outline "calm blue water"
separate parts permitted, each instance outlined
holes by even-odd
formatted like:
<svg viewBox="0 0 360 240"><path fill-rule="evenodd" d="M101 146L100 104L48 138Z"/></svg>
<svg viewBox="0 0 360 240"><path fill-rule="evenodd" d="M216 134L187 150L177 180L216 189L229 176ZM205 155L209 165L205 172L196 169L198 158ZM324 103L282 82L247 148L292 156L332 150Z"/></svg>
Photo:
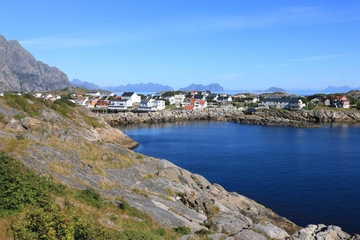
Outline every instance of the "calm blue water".
<svg viewBox="0 0 360 240"><path fill-rule="evenodd" d="M312 224L338 225L347 232L352 234L360 231L360 125L328 125L321 128L309 129L286 127L247 125L225 122L205 122L186 122L175 124L161 124L142 126L132 126L122 127L121 130L140 144L134 151L147 155L168 160L194 173L201 174L211 182L220 184L228 191L234 191L253 199L301 226Z"/></svg>

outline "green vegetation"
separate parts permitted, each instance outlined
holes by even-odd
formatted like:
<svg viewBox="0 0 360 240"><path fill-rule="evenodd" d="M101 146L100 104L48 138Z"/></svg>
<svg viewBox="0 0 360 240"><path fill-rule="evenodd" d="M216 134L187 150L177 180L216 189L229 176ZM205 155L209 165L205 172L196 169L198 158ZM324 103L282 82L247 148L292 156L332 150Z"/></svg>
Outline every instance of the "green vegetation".
<svg viewBox="0 0 360 240"><path fill-rule="evenodd" d="M179 226L179 227L173 229L176 231L176 232L182 235L190 234L191 233L191 229L188 227L183 226Z"/></svg>
<svg viewBox="0 0 360 240"><path fill-rule="evenodd" d="M34 97L28 94L24 94L23 96L8 94L7 93L4 97L6 101L6 104L11 107L22 111L27 113L28 114L32 117L37 116L40 114L40 110L44 108L44 104L43 100L38 100Z"/></svg>
<svg viewBox="0 0 360 240"><path fill-rule="evenodd" d="M88 116L80 111L79 112L79 113L86 123L88 125L95 128L100 127L98 128L104 127L104 125L100 123L99 122L97 118Z"/></svg>
<svg viewBox="0 0 360 240"><path fill-rule="evenodd" d="M65 99L61 99L54 101L54 103L49 107L52 107L50 108L56 111L63 116L69 118L71 118L71 115L73 111L72 108L76 106L76 104L72 102Z"/></svg>
<svg viewBox="0 0 360 240"><path fill-rule="evenodd" d="M69 189L65 185L54 183L51 178L41 177L28 169L19 162L11 158L5 154L1 152L0 160L0 239L111 239L176 239L179 235L176 231L169 229L162 228L144 213L132 207L124 200L120 199L122 204L118 207L110 203L104 203L104 200L96 190L89 188L82 190ZM103 218L108 218L107 221L111 221L115 224L108 225L100 223ZM122 216L128 216L123 219Z"/></svg>

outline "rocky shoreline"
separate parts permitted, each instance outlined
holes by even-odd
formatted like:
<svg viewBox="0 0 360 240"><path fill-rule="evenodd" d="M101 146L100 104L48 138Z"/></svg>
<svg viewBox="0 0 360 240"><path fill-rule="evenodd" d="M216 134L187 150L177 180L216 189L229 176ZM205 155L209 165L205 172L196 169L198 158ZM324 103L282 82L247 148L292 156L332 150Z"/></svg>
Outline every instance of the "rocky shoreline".
<svg viewBox="0 0 360 240"><path fill-rule="evenodd" d="M120 196L132 206L149 215L162 226L172 228L182 226L189 227L193 233L185 235L180 239L200 239L196 231L206 231L205 239L291 239L295 240L326 239L360 239L358 235L350 235L337 226L310 225L305 228L299 226L262 205L240 194L226 191L220 184L211 183L203 177L179 167L166 160L153 158L136 153L131 150L137 143L117 129L108 125L166 122L193 120L211 120L270 125L309 127L316 126L316 122L340 118L340 114L328 113L295 113L283 111L271 111L260 114L247 115L241 111L226 109L212 109L191 112L178 110L149 113L124 113L101 115L97 115L84 108L74 108L72 118L66 118L49 108L43 109L37 117L27 116L21 119L14 118L20 111L0 106L0 112L4 117L0 124L0 147L7 148L6 142L17 141L16 148L8 147L8 153L42 176L51 176L57 181L72 187L81 189L91 186L115 204L119 204L116 199ZM345 121L360 119L357 112L341 117ZM96 116L99 122L94 126L95 122L87 123ZM103 216L107 223L112 223L108 216Z"/></svg>
<svg viewBox="0 0 360 240"><path fill-rule="evenodd" d="M319 123L360 123L360 111L354 110L341 111L337 110L325 110L303 111L271 110L267 110L260 112L249 114L239 109L213 108L206 109L189 111L185 110L167 110L155 112L142 113L124 112L113 114L98 114L98 116L102 118L112 126L132 124L172 122L186 121L207 120L224 121L235 122L245 124L251 124L298 127L319 127Z"/></svg>

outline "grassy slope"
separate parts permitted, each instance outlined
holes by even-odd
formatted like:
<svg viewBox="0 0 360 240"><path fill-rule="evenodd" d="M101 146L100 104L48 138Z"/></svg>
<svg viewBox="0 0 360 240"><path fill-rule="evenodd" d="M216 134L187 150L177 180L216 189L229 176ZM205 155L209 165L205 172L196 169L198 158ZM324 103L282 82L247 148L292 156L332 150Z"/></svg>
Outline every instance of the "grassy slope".
<svg viewBox="0 0 360 240"><path fill-rule="evenodd" d="M161 227L147 215L131 207L122 199L115 199L122 204L105 203L103 198L92 187L84 190L73 189L61 184L55 183L51 177L40 177L15 159L31 146L34 142L20 133L10 129L0 129L6 135L1 137L0 150L0 207L0 239L131 239L176 239L182 234L173 229L166 229ZM68 101L63 100L52 103L42 100L38 100L29 95L21 96L7 95L0 99L1 108L9 110L18 109L14 115L0 114L0 120L4 127L12 118L19 120L27 116L38 118L43 109L50 108L69 120L74 122L78 129L85 127L102 127L102 123L97 120L84 114ZM97 163L95 159L100 159L102 153L92 147L100 143L90 143L80 142L76 145L69 146L62 141L54 137L40 144L56 149L60 149L65 152L67 148L78 149L80 154L84 156L85 160L93 165L100 171L105 161ZM131 163L132 159L124 156L120 165L111 167L123 167ZM57 174L66 173L64 166L53 166ZM45 130L37 132L31 132L34 136L43 134ZM68 127L62 125L58 123L59 127Z"/></svg>

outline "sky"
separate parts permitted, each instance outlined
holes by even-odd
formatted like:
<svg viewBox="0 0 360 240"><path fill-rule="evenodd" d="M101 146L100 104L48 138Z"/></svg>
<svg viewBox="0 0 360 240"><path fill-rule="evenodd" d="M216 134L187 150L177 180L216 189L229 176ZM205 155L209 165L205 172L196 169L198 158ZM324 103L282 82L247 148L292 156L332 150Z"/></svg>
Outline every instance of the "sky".
<svg viewBox="0 0 360 240"><path fill-rule="evenodd" d="M176 89L188 86L192 83L206 85L218 82L226 91L247 90L264 90L270 87L278 87L288 90L320 90L330 86L348 86L354 88L360 87L360 0L329 0L325 1L313 0L270 0L224 0L92 0L14 0L2 2L0 12L0 34L8 40L16 40L38 60L58 68L68 76L69 80L76 79L93 83L103 87L142 83L156 83L170 86Z"/></svg>

